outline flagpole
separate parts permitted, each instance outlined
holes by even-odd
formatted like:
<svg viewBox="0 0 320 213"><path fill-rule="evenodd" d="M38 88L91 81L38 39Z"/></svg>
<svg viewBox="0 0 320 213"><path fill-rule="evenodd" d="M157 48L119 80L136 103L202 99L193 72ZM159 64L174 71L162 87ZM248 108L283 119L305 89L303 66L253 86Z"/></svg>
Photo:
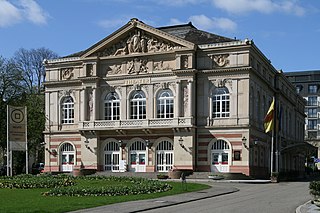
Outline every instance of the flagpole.
<svg viewBox="0 0 320 213"><path fill-rule="evenodd" d="M272 176L273 171L273 167L274 163L273 164L274 160L274 130L272 130L271 146L271 171L270 175Z"/></svg>

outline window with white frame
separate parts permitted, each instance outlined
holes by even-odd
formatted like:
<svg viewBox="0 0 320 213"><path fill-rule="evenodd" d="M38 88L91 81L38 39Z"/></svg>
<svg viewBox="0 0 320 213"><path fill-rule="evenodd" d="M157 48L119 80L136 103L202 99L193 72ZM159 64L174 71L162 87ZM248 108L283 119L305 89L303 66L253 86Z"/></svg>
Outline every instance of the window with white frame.
<svg viewBox="0 0 320 213"><path fill-rule="evenodd" d="M174 99L171 90L167 89L166 90L162 90L158 95L157 102L157 118L173 118L174 114Z"/></svg>
<svg viewBox="0 0 320 213"><path fill-rule="evenodd" d="M145 119L146 117L146 99L145 95L143 91L137 91L133 93L130 100L130 119Z"/></svg>
<svg viewBox="0 0 320 213"><path fill-rule="evenodd" d="M119 120L120 118L120 100L116 92L110 92L110 93L106 95L104 102L104 119L107 120Z"/></svg>
<svg viewBox="0 0 320 213"><path fill-rule="evenodd" d="M74 123L74 101L72 97L70 96L66 96L62 101L61 107L62 117L62 123L65 124L70 124Z"/></svg>
<svg viewBox="0 0 320 213"><path fill-rule="evenodd" d="M212 100L212 117L214 118L229 117L230 115L230 97L228 89L225 87L221 87L223 88L217 88L213 91Z"/></svg>

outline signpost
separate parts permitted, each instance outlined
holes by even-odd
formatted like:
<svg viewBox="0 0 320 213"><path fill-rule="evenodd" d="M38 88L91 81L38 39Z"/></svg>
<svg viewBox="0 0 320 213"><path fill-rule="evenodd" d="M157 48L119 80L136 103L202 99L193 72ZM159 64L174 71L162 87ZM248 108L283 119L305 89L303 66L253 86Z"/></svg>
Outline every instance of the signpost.
<svg viewBox="0 0 320 213"><path fill-rule="evenodd" d="M12 151L26 151L26 174L28 174L28 158L27 135L27 108L25 107L19 107L9 106L8 104L7 109L7 176L12 176Z"/></svg>

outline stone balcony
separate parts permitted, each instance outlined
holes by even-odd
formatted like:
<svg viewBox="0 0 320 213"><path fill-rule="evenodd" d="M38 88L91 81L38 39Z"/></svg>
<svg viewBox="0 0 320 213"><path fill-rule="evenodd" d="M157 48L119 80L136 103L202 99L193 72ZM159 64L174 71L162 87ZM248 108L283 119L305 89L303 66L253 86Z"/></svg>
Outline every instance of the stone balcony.
<svg viewBox="0 0 320 213"><path fill-rule="evenodd" d="M158 119L144 119L138 120L134 119L126 120L105 120L87 121L83 121L79 122L79 127L78 125L79 130L106 130L106 129L110 130L115 129L113 130L120 129L135 129L150 128L148 129L157 128L178 128L193 127L194 122L192 117L180 117L178 118L162 119L156 118Z"/></svg>

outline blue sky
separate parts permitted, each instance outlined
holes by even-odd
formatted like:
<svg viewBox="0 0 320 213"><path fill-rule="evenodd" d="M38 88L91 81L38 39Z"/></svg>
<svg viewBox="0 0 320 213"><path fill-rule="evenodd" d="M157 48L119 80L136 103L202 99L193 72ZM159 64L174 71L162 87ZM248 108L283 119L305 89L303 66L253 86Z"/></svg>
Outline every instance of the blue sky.
<svg viewBox="0 0 320 213"><path fill-rule="evenodd" d="M320 0L314 0L0 0L0 56L8 58L12 57L15 51L22 47L27 49L45 47L62 56L68 55L85 49L107 36L125 24L134 17L153 27L158 27L191 22L199 29L227 37L240 39L251 38L261 51L269 58L276 69L281 69L286 72L293 71L320 70Z"/></svg>

